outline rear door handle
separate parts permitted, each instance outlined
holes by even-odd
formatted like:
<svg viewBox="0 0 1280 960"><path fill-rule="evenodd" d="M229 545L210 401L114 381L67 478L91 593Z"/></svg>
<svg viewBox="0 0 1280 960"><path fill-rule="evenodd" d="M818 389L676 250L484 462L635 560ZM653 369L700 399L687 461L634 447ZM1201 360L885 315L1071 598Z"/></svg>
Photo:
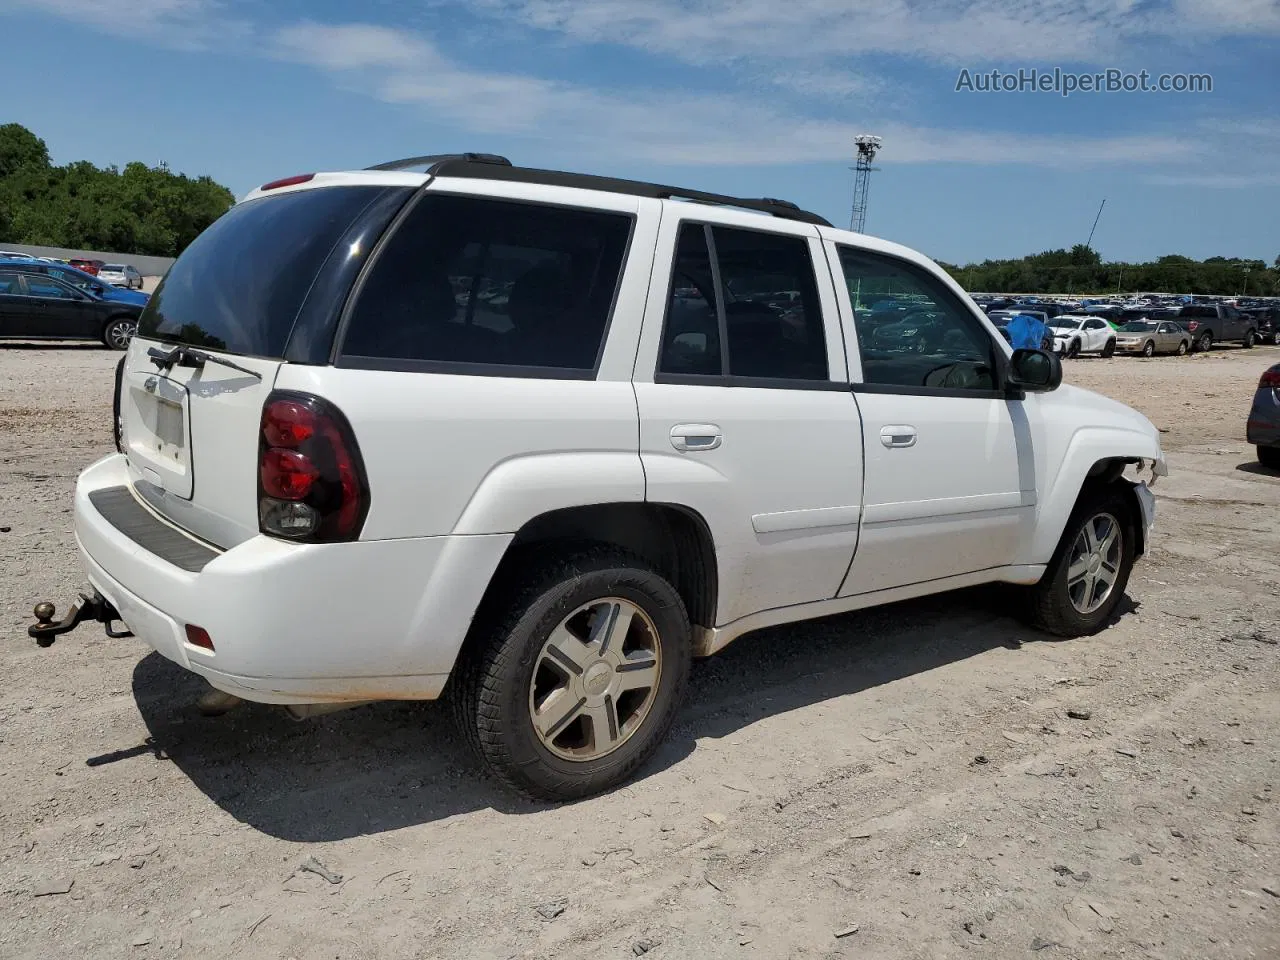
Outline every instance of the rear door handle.
<svg viewBox="0 0 1280 960"><path fill-rule="evenodd" d="M917 430L911 425L889 425L882 428L880 435L881 441L884 446L891 448L904 448L914 446L917 440Z"/></svg>
<svg viewBox="0 0 1280 960"><path fill-rule="evenodd" d="M684 452L694 452L717 449L721 444L723 439L721 429L715 424L678 424L670 430L670 439L673 447L677 450Z"/></svg>

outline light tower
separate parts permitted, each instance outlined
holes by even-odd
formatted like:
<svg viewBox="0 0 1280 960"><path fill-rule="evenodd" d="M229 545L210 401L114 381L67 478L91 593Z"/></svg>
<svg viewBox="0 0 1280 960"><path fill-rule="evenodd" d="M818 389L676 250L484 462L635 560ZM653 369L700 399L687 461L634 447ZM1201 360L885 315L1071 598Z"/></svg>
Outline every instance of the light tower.
<svg viewBox="0 0 1280 960"><path fill-rule="evenodd" d="M856 232L863 232L866 220L870 175L875 169L872 165L876 155L882 144L882 140L879 136L862 135L855 138L856 152L855 177L850 229Z"/></svg>

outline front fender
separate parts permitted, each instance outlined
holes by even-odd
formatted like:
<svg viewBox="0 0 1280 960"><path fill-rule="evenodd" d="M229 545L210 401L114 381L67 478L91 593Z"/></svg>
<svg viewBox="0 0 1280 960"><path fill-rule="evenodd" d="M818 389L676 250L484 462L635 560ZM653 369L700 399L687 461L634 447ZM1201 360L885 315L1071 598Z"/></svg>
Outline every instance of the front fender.
<svg viewBox="0 0 1280 960"><path fill-rule="evenodd" d="M1040 497L1034 536L1026 553L1018 562L1022 564L1045 564L1050 561L1086 480L1096 465L1103 461L1121 459L1142 459L1155 461L1163 467L1163 457L1157 437L1135 429L1100 425L1079 427L1072 435L1054 470L1047 471L1051 478Z"/></svg>

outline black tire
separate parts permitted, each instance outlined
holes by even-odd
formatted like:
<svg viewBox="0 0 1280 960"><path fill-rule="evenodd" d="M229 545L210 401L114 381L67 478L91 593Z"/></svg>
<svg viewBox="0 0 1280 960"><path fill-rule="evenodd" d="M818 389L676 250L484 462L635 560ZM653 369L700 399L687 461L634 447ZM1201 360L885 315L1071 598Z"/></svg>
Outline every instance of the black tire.
<svg viewBox="0 0 1280 960"><path fill-rule="evenodd" d="M1081 344L1079 340L1073 340L1068 347L1066 355L1068 359L1074 359L1079 356L1081 348Z"/></svg>
<svg viewBox="0 0 1280 960"><path fill-rule="evenodd" d="M611 547L589 547L550 562L537 562L522 575L507 576L489 595L499 599L481 611L460 661L450 695L462 733L494 776L507 786L536 800L564 801L588 797L621 784L652 756L666 735L683 698L692 659L692 632L684 603L671 585L638 557ZM614 751L593 759L569 760L556 755L540 740L530 715L530 691L544 642L566 617L585 604L606 597L619 597L639 607L652 620L661 649L661 668L651 704L639 725Z"/></svg>
<svg viewBox="0 0 1280 960"><path fill-rule="evenodd" d="M1155 354L1155 346L1153 341L1147 341L1144 345L1142 352L1142 355L1147 358L1152 358Z"/></svg>
<svg viewBox="0 0 1280 960"><path fill-rule="evenodd" d="M1137 522L1129 495L1114 483L1101 487L1086 488L1067 522L1062 538L1041 581L1029 589L1029 618L1033 626L1047 633L1068 638L1095 634L1107 623L1124 593L1135 558ZM1072 603L1068 586L1068 571L1072 548L1087 523L1104 513L1117 519L1120 532L1120 554L1115 579L1106 600L1095 610L1084 614Z"/></svg>
<svg viewBox="0 0 1280 960"><path fill-rule="evenodd" d="M1180 340L1177 352L1177 356L1184 356L1189 352L1190 348L1188 342L1184 340Z"/></svg>
<svg viewBox="0 0 1280 960"><path fill-rule="evenodd" d="M1196 342L1194 348L1196 352L1208 352L1212 350L1214 339L1212 332L1205 332Z"/></svg>
<svg viewBox="0 0 1280 960"><path fill-rule="evenodd" d="M102 341L109 349L120 350L126 350L130 340L137 330L138 324L137 318L132 316L123 316L113 318L106 323L102 335Z"/></svg>
<svg viewBox="0 0 1280 960"><path fill-rule="evenodd" d="M1107 341L1101 354L1101 358L1110 358L1114 356L1116 349L1116 339L1112 338Z"/></svg>
<svg viewBox="0 0 1280 960"><path fill-rule="evenodd" d="M1256 447L1258 459L1261 465L1269 469L1280 470L1280 447L1271 447L1259 445Z"/></svg>
<svg viewBox="0 0 1280 960"><path fill-rule="evenodd" d="M1256 340L1256 333L1252 329L1246 332L1242 345L1244 349L1251 349L1254 347Z"/></svg>

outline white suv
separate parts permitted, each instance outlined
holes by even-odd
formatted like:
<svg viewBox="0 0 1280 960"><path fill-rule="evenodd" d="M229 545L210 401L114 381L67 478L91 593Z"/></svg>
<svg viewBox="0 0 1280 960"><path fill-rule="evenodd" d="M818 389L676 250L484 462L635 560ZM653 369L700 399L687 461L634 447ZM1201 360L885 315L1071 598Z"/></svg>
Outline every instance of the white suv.
<svg viewBox="0 0 1280 960"><path fill-rule="evenodd" d="M1056 356L1010 349L968 296L933 261L898 245L840 230L784 201L735 199L651 184L514 167L500 157L462 154L293 178L258 188L192 243L155 292L118 373L118 452L85 469L75 492L75 530L93 592L60 624L45 603L31 632L44 645L82 620L120 621L155 650L237 698L292 706L448 696L480 757L506 783L540 798L577 798L622 782L656 749L678 708L692 658L712 654L747 631L987 582L1024 584L1031 622L1060 636L1093 633L1112 616L1153 521L1153 497L1125 468L1165 472L1158 431L1136 411L1061 382Z"/></svg>

